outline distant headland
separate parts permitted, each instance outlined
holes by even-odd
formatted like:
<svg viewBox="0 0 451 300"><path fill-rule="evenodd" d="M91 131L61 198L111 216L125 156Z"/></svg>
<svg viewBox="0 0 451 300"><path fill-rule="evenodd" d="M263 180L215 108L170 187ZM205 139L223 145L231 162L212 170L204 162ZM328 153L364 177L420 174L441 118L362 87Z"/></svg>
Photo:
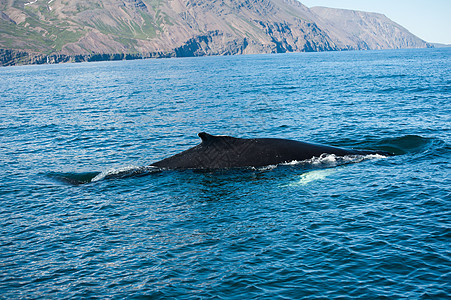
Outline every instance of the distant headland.
<svg viewBox="0 0 451 300"><path fill-rule="evenodd" d="M115 0L70 0L17 0L0 2L0 66L8 66L22 64L34 64L171 57L190 57L195 56L324 51L424 48L435 46L417 37L398 24L381 14L321 7L308 8L296 0Z"/></svg>

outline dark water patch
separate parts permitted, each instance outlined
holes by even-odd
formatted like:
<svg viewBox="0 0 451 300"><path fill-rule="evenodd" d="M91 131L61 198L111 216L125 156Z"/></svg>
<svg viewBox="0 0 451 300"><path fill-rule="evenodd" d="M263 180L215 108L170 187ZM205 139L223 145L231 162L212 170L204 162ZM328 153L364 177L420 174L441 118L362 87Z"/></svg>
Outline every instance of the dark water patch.
<svg viewBox="0 0 451 300"><path fill-rule="evenodd" d="M92 182L92 179L99 175L101 173L99 172L94 172L72 173L63 173L51 172L53 173L46 174L46 176L52 179L65 184L76 185L86 184Z"/></svg>
<svg viewBox="0 0 451 300"><path fill-rule="evenodd" d="M377 136L366 136L360 141L356 141L352 139L345 139L339 143L335 143L334 145L347 147L355 149L369 149L379 151L385 151L393 155L416 154L424 152L436 150L439 151L444 147L446 147L445 143L441 140L436 138L424 137L417 135L404 135L406 136L397 137L381 138Z"/></svg>
<svg viewBox="0 0 451 300"><path fill-rule="evenodd" d="M104 180L109 180L131 178L142 177L157 173L162 171L158 168L146 166L139 167L131 166L121 168L115 168L102 172L95 172L73 173L53 173L47 174L47 177L51 178L60 182L73 185L80 185L85 184L92 183Z"/></svg>
<svg viewBox="0 0 451 300"><path fill-rule="evenodd" d="M431 148L434 144L441 143L438 139L431 138L427 138L416 135L406 135L406 136L394 138L387 138L380 141L376 143L377 147L395 154L400 155L411 153L413 154L423 152Z"/></svg>
<svg viewBox="0 0 451 300"><path fill-rule="evenodd" d="M395 79L408 77L408 75L404 74L368 74L364 75L358 76L358 79L363 79L367 80L374 79Z"/></svg>

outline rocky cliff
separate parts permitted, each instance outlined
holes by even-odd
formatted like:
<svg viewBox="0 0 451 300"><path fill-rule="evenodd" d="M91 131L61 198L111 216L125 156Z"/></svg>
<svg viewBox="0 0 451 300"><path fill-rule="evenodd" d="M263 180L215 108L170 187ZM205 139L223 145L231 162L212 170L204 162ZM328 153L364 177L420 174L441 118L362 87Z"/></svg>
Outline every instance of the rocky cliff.
<svg viewBox="0 0 451 300"><path fill-rule="evenodd" d="M114 0L0 0L0 65L131 59L139 58L272 53L358 49L380 49L414 47L428 47L426 43L382 15L360 12L320 8L310 9L295 0Z"/></svg>
<svg viewBox="0 0 451 300"><path fill-rule="evenodd" d="M382 14L357 11L322 7L314 7L310 10L318 16L318 21L321 25L321 27L333 40L340 49L372 50L379 49L421 48L431 46Z"/></svg>

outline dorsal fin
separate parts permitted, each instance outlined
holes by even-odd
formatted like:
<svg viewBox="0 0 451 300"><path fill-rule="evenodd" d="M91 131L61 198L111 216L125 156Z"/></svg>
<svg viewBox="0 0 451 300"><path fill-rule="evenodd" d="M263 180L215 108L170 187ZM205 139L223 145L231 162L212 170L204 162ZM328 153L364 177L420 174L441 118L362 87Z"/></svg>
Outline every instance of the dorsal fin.
<svg viewBox="0 0 451 300"><path fill-rule="evenodd" d="M203 144L204 143L218 142L222 141L222 142L226 141L230 143L233 141L240 140L239 138L223 135L212 135L205 132L201 132L197 134L201 139Z"/></svg>
<svg viewBox="0 0 451 300"><path fill-rule="evenodd" d="M200 132L199 134L198 132L198 136L201 138L202 142L207 142L211 141L216 138L216 136L208 134L209 133L204 132Z"/></svg>

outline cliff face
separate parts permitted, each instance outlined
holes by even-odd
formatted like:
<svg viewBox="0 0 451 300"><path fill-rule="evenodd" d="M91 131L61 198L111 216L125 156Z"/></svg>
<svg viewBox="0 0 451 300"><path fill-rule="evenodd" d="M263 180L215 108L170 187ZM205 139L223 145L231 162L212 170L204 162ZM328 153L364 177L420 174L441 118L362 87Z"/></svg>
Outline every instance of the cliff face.
<svg viewBox="0 0 451 300"><path fill-rule="evenodd" d="M340 9L335 9L323 7L314 7L310 10L318 16L318 21L323 29L332 37L337 46L343 49L373 50L378 49L422 48L430 46L424 41L409 32L404 28L398 24L392 21L384 15L376 13L372 13Z"/></svg>
<svg viewBox="0 0 451 300"><path fill-rule="evenodd" d="M273 53L354 49L376 49L414 47L427 47L426 43L415 37L400 26L381 15L321 8L309 9L296 0L90 0L0 0L0 65L35 63L126 59L158 57L246 54L257 53Z"/></svg>

